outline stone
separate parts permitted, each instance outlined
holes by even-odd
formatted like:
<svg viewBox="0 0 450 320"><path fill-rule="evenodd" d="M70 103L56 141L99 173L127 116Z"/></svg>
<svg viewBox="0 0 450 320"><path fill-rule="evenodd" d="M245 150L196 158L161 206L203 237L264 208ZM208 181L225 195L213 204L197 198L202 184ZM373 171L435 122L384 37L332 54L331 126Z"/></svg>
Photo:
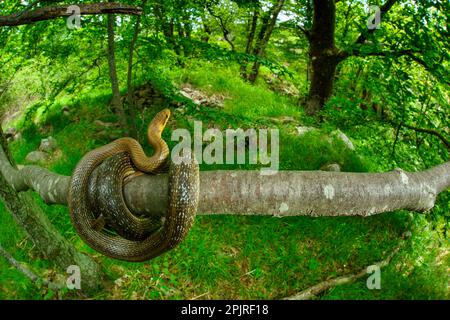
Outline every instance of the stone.
<svg viewBox="0 0 450 320"><path fill-rule="evenodd" d="M6 128L5 135L6 139L14 137L17 133L17 129L12 127L11 127L7 129Z"/></svg>
<svg viewBox="0 0 450 320"><path fill-rule="evenodd" d="M316 128L312 127L303 126L299 126L298 128L297 126L297 131L299 136L303 135L308 132L312 131L317 130Z"/></svg>
<svg viewBox="0 0 450 320"><path fill-rule="evenodd" d="M328 164L321 167L320 170L323 171L337 172L341 172L341 168L339 164L335 163L331 163L333 164Z"/></svg>
<svg viewBox="0 0 450 320"><path fill-rule="evenodd" d="M14 141L20 140L22 138L22 134L19 132L17 133L16 133L12 139Z"/></svg>
<svg viewBox="0 0 450 320"><path fill-rule="evenodd" d="M117 125L117 123L108 122L104 122L100 120L95 120L94 123L96 126L101 127L107 128L112 127L118 126Z"/></svg>
<svg viewBox="0 0 450 320"><path fill-rule="evenodd" d="M44 152L40 151L33 151L29 153L28 154L25 159L29 162L34 163L45 161L48 159L48 154Z"/></svg>
<svg viewBox="0 0 450 320"><path fill-rule="evenodd" d="M70 114L70 109L66 104L61 110L61 112L63 115L64 116L69 116Z"/></svg>
<svg viewBox="0 0 450 320"><path fill-rule="evenodd" d="M18 132L13 136L8 138L5 140L9 142L16 141L22 139L22 134L19 132Z"/></svg>
<svg viewBox="0 0 450 320"><path fill-rule="evenodd" d="M344 142L344 143L349 149L354 151L355 149L354 145L353 144L349 138L341 131L338 129L334 131L333 131L331 135L338 137L338 138Z"/></svg>
<svg viewBox="0 0 450 320"><path fill-rule="evenodd" d="M298 122L292 117L288 116L283 116L281 117L274 117L270 118L272 122L274 122L278 124L286 124Z"/></svg>
<svg viewBox="0 0 450 320"><path fill-rule="evenodd" d="M8 142L16 141L21 139L23 135L14 128L8 128L5 133L5 137Z"/></svg>
<svg viewBox="0 0 450 320"><path fill-rule="evenodd" d="M224 105L225 96L218 94L214 94L209 96L201 91L194 88L188 84L183 84L179 92L181 95L193 101L194 104L201 106L219 107L223 107Z"/></svg>
<svg viewBox="0 0 450 320"><path fill-rule="evenodd" d="M39 151L45 152L48 153L52 153L58 146L57 140L50 136L48 138L44 139L42 139L39 147Z"/></svg>

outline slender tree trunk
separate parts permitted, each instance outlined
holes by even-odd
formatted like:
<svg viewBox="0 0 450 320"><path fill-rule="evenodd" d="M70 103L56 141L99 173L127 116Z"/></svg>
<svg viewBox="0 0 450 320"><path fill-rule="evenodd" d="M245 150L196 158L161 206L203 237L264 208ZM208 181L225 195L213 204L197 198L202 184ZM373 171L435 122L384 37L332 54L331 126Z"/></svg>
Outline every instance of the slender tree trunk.
<svg viewBox="0 0 450 320"><path fill-rule="evenodd" d="M178 56L181 54L179 46L176 42L174 38L174 22L173 18L167 18L166 13L165 7L163 2L155 2L154 4L153 11L155 16L159 22L159 25L157 26L157 30L162 32L168 43L172 45L175 52ZM181 64L180 59L179 62Z"/></svg>
<svg viewBox="0 0 450 320"><path fill-rule="evenodd" d="M127 87L128 91L127 95L127 99L129 115L129 122L130 134L132 138L138 139L138 135L136 123L136 108L134 96L134 91L132 82L133 78L133 57L134 51L139 34L141 18L140 14L136 19L133 36L130 44L129 53L128 65L127 76ZM144 0L141 6L144 10L147 0Z"/></svg>
<svg viewBox="0 0 450 320"><path fill-rule="evenodd" d="M257 57L262 57L264 54L277 20L278 16L284 5L285 0L278 0L276 4L272 8L269 14L263 18L263 22L261 28L255 48L254 53ZM260 65L260 61L255 61L252 67L251 72L248 77L249 83L254 83L259 73Z"/></svg>
<svg viewBox="0 0 450 320"><path fill-rule="evenodd" d="M210 37L212 33L212 31L210 27L207 23L208 22L203 21L203 28L204 34L201 38L201 41L207 43L209 42Z"/></svg>
<svg viewBox="0 0 450 320"><path fill-rule="evenodd" d="M210 7L206 8L208 9L209 14L218 20L220 28L221 28L224 40L230 45L230 47L231 51L235 51L235 46L231 37L230 38L231 33L220 15L214 13L214 10Z"/></svg>
<svg viewBox="0 0 450 320"><path fill-rule="evenodd" d="M65 274L69 266L74 265L79 266L81 273L81 288L87 292L95 291L101 287L104 277L99 265L95 261L89 257L76 250L74 246L63 237L61 235L51 223L46 215L40 207L34 201L30 193L17 192L7 181L0 171L0 199L4 204L6 208L13 216L15 220L22 228L36 247L48 260L53 262L60 272ZM3 162L9 162L6 155L1 147L0 155ZM2 146L6 145L3 133L0 127L0 138Z"/></svg>
<svg viewBox="0 0 450 320"><path fill-rule="evenodd" d="M124 111L120 93L119 84L117 74L116 62L115 57L115 38L114 40L115 32L114 34L115 16L113 15L108 15L107 20L108 44L108 60L110 79L112 91L112 99L111 103L112 107L118 115L121 127L125 130L125 134L128 135L129 133L126 115Z"/></svg>
<svg viewBox="0 0 450 320"><path fill-rule="evenodd" d="M255 36L257 27L257 23L259 18L259 8L255 6L251 20L249 21L248 30L247 40L245 53L247 54L251 54L252 49ZM240 71L241 77L247 80L248 80L247 69L248 62L244 61L240 67Z"/></svg>
<svg viewBox="0 0 450 320"><path fill-rule="evenodd" d="M305 108L306 113L310 115L316 115L323 107L326 101L332 96L334 79L337 66L343 59L335 45L335 25L336 13L335 0L314 0L314 6L313 25L310 34L309 40L310 44L311 73L311 82L308 96Z"/></svg>

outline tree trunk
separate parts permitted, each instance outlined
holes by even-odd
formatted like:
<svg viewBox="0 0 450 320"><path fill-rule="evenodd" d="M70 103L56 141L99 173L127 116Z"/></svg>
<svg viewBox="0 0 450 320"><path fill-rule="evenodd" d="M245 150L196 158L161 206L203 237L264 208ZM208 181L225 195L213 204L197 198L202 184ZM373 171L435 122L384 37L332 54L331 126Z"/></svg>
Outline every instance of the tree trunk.
<svg viewBox="0 0 450 320"><path fill-rule="evenodd" d="M125 114L121 100L119 85L117 74L115 55L115 38L114 40L115 32L114 34L115 16L113 15L108 15L107 20L108 44L108 58L109 72L112 91L112 99L111 104L113 109L116 113L119 118L119 122L125 133L127 136L129 133L126 116Z"/></svg>
<svg viewBox="0 0 450 320"><path fill-rule="evenodd" d="M314 0L314 8L313 23L309 38L310 47L311 75L311 80L309 92L305 108L307 115L316 115L323 107L326 101L332 96L334 79L337 65L342 61L340 52L335 45L335 29L336 9L334 0Z"/></svg>
<svg viewBox="0 0 450 320"><path fill-rule="evenodd" d="M81 274L81 289L87 292L92 292L100 288L104 279L104 275L99 266L94 260L78 251L57 231L41 208L35 203L30 193L20 193L14 189L7 181L2 173L0 173L0 197L6 208L13 216L17 223L20 225L36 247L48 260L53 262L60 272L66 274L67 268L72 265L76 265L80 268ZM2 147L0 153L0 161L7 165L11 166ZM0 127L0 139L5 146L5 140Z"/></svg>
<svg viewBox="0 0 450 320"><path fill-rule="evenodd" d="M249 21L248 30L247 40L245 53L247 54L251 54L252 49L255 36L257 27L257 24L259 16L259 8L255 6L251 20ZM241 77L247 80L248 80L247 68L248 62L244 61L240 67L240 71Z"/></svg>
<svg viewBox="0 0 450 320"><path fill-rule="evenodd" d="M306 113L313 116L318 114L323 108L325 104L331 96L333 91L333 85L336 73L336 69L340 62L352 55L356 55L360 54L359 50L355 50L351 53L342 51L335 46L336 0L313 0L313 8L314 8L312 29L307 32L310 47L311 75L310 87L305 108ZM385 16L389 10L393 7L397 0L388 0L380 7L381 19ZM367 39L367 35L373 33L377 29L372 29L367 32L361 33L353 45L353 47L363 44ZM414 54L410 57L414 60Z"/></svg>
<svg viewBox="0 0 450 320"><path fill-rule="evenodd" d="M258 57L263 57L264 53L271 36L277 20L278 16L284 5L285 0L278 0L276 4L272 8L267 16L264 17L261 28L256 45L254 50L254 54ZM250 73L248 77L249 83L254 83L259 73L260 63L259 61L255 61L253 65Z"/></svg>
<svg viewBox="0 0 450 320"><path fill-rule="evenodd" d="M133 36L130 44L129 53L128 65L127 76L127 100L129 115L129 120L130 136L138 140L138 135L136 123L136 108L134 96L134 90L132 82L133 78L133 56L136 43L139 35L141 16L137 16L136 19ZM142 4L142 8L145 9L145 7L147 0L143 0Z"/></svg>
<svg viewBox="0 0 450 320"><path fill-rule="evenodd" d="M212 31L210 27L207 23L208 22L203 21L203 30L204 34L201 38L201 41L207 43L209 42L210 37L212 33Z"/></svg>
<svg viewBox="0 0 450 320"><path fill-rule="evenodd" d="M221 28L224 40L230 45L230 47L231 51L235 51L235 46L232 39L230 37L231 33L228 29L225 23L220 15L214 13L214 10L210 7L208 6L207 8L210 15L218 20L220 28Z"/></svg>

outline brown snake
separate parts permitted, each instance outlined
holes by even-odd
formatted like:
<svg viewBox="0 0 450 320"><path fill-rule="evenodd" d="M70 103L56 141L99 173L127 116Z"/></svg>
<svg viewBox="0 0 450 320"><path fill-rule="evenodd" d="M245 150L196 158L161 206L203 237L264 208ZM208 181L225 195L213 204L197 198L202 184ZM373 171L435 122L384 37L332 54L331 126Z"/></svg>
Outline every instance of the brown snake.
<svg viewBox="0 0 450 320"><path fill-rule="evenodd" d="M122 152L106 159L93 172L89 181L88 197L92 212L99 214L95 223L95 229L100 230L104 228L115 232L124 238L131 240L142 240L149 236L157 227L161 225L160 219L144 217L138 213L130 211L124 199L123 188L130 176L130 169L134 167L129 156L126 152ZM137 175L133 172L131 176Z"/></svg>
<svg viewBox="0 0 450 320"><path fill-rule="evenodd" d="M68 200L71 219L76 231L85 242L94 249L107 256L117 259L129 261L144 261L155 257L173 248L184 239L193 223L197 209L199 190L199 172L198 165L192 153L187 155L180 161L174 162L170 160L169 177L169 205L163 225L157 230L148 235L139 235L144 239L138 240L130 240L117 235L110 234L96 228L96 222L101 212L95 212L95 207L90 204L88 195L89 189L89 180L94 169L110 156L126 152L131 159L133 164L138 170L148 173L156 172L166 161L170 151L161 137L161 133L165 126L170 115L169 110L165 109L156 115L150 124L147 133L148 139L155 151L153 157L147 157L136 140L129 138L122 138L99 148L91 151L84 156L77 165L72 176L69 189ZM117 166L119 175L127 176L135 171L129 161L123 160ZM134 231L131 227L125 234ZM129 216L129 212L125 212L124 216ZM109 215L114 217L115 213Z"/></svg>

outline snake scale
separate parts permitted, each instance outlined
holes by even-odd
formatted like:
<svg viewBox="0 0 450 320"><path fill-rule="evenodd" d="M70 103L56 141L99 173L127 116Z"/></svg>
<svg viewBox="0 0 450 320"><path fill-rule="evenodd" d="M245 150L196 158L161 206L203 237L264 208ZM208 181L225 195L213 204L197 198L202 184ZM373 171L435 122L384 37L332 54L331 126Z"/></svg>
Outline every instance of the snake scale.
<svg viewBox="0 0 450 320"><path fill-rule="evenodd" d="M162 140L161 135L170 115L169 110L165 109L157 114L150 124L147 131L147 137L154 150L153 157L147 157L139 143L135 140L130 138L120 138L107 145L91 151L84 156L77 165L72 175L69 188L68 199L71 221L80 237L90 246L97 251L112 258L134 262L149 260L173 248L183 240L193 224L197 209L199 194L199 169L193 153L185 154L183 158L175 162L170 159L169 176L169 204L163 224L155 231L150 230L151 224L143 218L133 217L126 207L121 190L123 179L134 173L136 169L146 173L154 173L166 163L169 154L169 150L166 143ZM115 156L114 169L113 190L121 193L114 196L122 200L108 208L99 209L89 201L89 184L92 173L101 163L111 156ZM117 235L107 232L98 226L98 218L104 218L107 225L116 229ZM121 229L126 222L132 222L129 228ZM124 221L114 221L118 217Z"/></svg>

